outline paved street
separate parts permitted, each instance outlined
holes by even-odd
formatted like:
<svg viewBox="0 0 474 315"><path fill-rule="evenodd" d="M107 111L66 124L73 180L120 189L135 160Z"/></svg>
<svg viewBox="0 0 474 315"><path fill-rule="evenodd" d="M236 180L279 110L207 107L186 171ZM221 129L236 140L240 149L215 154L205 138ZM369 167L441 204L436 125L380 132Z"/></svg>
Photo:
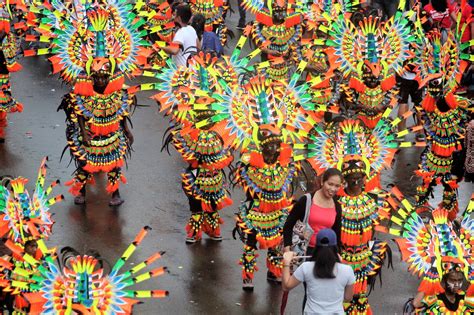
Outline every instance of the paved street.
<svg viewBox="0 0 474 315"><path fill-rule="evenodd" d="M0 147L0 173L31 178L30 190L43 156L48 155L50 168L47 180L60 179L63 184L54 191L65 194L66 200L52 208L56 223L49 245L61 247L68 245L84 252L92 248L97 250L113 264L143 225L150 225L153 229L131 260L136 262L146 259L155 251L163 250L167 253L158 263L169 267L170 273L143 284L142 288L170 290L170 296L162 300L150 300L136 307L136 314L279 314L281 287L266 283L265 256L263 250L259 259L260 270L256 275L254 293L246 293L241 290L240 267L237 263L241 253L242 245L240 241L232 239L231 232L234 226L233 214L243 196L240 188L233 191L234 206L223 210L222 215L225 221L222 244L204 239L201 244L186 246L184 227L189 216L187 200L181 190L180 173L185 166L178 154L171 148L172 156L160 151L163 134L169 122L159 114L157 106L148 98L150 93L139 94L139 103L145 106L137 108L132 118L135 140L134 149L125 174L129 182L120 190L125 202L119 209L114 210L108 207L108 197L105 192L105 181L103 177L98 178L97 185L88 191L86 208L75 206L63 183L69 180L74 169L74 164L69 165L69 153L60 161L61 153L66 143L65 134L64 112L56 112L62 96L68 91L57 78L48 76L50 64L40 57L21 61L25 68L22 72L13 74L12 86L15 97L26 106L23 113L10 115L6 143ZM400 314L404 302L415 293L418 281L406 272L406 265L401 262L395 243L390 242L393 252L394 270L383 268L382 288L378 282L369 300L375 314ZM418 180L410 179L416 167L420 151L412 148L399 153L393 171L384 173L383 181L385 185L393 183L399 186L404 193L413 194ZM303 289L299 288L290 293L286 314L300 314ZM465 207L473 189L472 184L462 183L460 190L460 208ZM237 13L230 16L229 25L236 27Z"/></svg>

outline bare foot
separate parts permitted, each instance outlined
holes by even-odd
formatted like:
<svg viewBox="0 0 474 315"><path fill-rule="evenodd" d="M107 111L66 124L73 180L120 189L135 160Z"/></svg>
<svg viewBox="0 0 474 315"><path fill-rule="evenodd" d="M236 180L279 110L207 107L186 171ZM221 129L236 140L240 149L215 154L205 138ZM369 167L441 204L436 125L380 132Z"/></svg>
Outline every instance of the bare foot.
<svg viewBox="0 0 474 315"><path fill-rule="evenodd" d="M84 205L86 201L84 195L79 195L74 198L74 203L77 205Z"/></svg>

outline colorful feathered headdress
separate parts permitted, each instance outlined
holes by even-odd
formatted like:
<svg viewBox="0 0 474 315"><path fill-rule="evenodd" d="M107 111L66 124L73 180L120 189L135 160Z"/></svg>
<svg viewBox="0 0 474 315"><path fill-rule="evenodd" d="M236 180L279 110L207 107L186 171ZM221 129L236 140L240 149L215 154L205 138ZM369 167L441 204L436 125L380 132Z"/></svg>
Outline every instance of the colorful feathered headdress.
<svg viewBox="0 0 474 315"><path fill-rule="evenodd" d="M474 207L474 194L462 218L459 231L454 228L452 223L448 218L448 212L440 207L432 211L432 217L427 224L418 213L413 205L405 199L399 190L395 187L387 199L389 206L384 216L390 220L389 226L385 229L378 228L400 238L395 239L399 247L403 260L409 264L409 271L423 278L418 290L428 295L436 295L445 291L440 284L443 276L454 269L462 272L466 278L469 284L466 294L471 297L474 295L474 262L472 250L474 243L474 221L471 217Z"/></svg>
<svg viewBox="0 0 474 315"><path fill-rule="evenodd" d="M303 13L304 18L306 25L309 30L315 30L322 23L327 23L328 16L331 17L331 20L336 18L339 14L343 14L350 13L354 12L360 4L365 2L365 0L304 0L302 1L296 1L297 10ZM326 14L326 18L322 16Z"/></svg>
<svg viewBox="0 0 474 315"><path fill-rule="evenodd" d="M208 53L201 52L190 59L187 67L176 67L175 63L170 59L167 60L165 67L152 67L151 71L144 71L143 76L155 78L159 80L158 82L142 84L137 89L144 90L156 90L160 92L152 96L160 105L160 109L167 114L172 115L172 119L181 122L185 120L195 120L189 115L193 108L192 103L199 97L212 94L231 95L238 85L242 76L252 72L261 67L268 65L268 63L255 65L249 62L259 54L260 50L256 49L246 56L242 57L240 56L242 49L246 43L247 37L243 35L239 40L231 55L218 58ZM202 102L210 100L201 99Z"/></svg>
<svg viewBox="0 0 474 315"><path fill-rule="evenodd" d="M171 7L167 1L161 0L139 0L135 2L134 9L138 12L138 16L143 17L147 22L144 27L149 35L153 34L157 34L160 40L167 42L171 42L174 35L175 25Z"/></svg>
<svg viewBox="0 0 474 315"><path fill-rule="evenodd" d="M416 14L412 11L403 11L405 1L402 0L395 15L385 22L381 22L379 18L371 16L365 18L357 25L352 22L349 15L340 13L335 19L327 14L323 15L326 19L329 26L319 29L328 34L329 38L327 45L335 48L336 62L341 63L340 70L346 77L352 73L356 74L358 78L362 78L364 70L367 70L375 76L384 79L394 74L403 72L403 63L412 56L410 49L411 43L415 42L416 38L413 33L410 19Z"/></svg>
<svg viewBox="0 0 474 315"><path fill-rule="evenodd" d="M225 121L225 131L217 130L225 141L234 147L246 148L251 142L259 146L258 132L264 127L273 129L275 134L280 134L284 142L295 142L302 139L302 135L311 129L312 124L317 120L313 111L314 107L306 84L298 85L298 80L307 63L303 60L299 65L297 70L288 83L279 81L272 81L259 74L250 77L242 84L233 89L224 81L220 79L219 83L225 93L206 93L199 90L197 94L204 97L197 97L194 106L194 110L203 110L212 109L215 114L211 117L207 118L196 123L198 127L214 123Z"/></svg>
<svg viewBox="0 0 474 315"><path fill-rule="evenodd" d="M23 293L24 298L30 303L30 314L50 314L54 313L69 314L78 312L82 314L132 314L132 307L143 298L159 298L167 296L169 292L162 290L135 290L130 287L139 283L161 275L166 272L166 267L159 267L147 272L141 273L146 267L161 257L163 253L157 252L146 260L125 271L120 271L127 261L135 251L151 228L145 226L108 273L103 270L98 259L87 255L72 257L65 266L59 266L57 261L49 252L43 242L39 242L39 248L43 253L44 259L39 261L27 254L19 247L11 243L6 244L9 249L26 262L35 267L34 276L33 272L19 268L13 268L12 264L0 258L1 265L11 269L14 275L30 275L26 281L17 280L12 282L11 287L21 287L32 293Z"/></svg>
<svg viewBox="0 0 474 315"><path fill-rule="evenodd" d="M21 177L11 180L10 184L11 189L3 185L0 188L0 236L7 238L13 242L23 245L27 240L36 239L47 238L51 235L52 227L54 222L49 211L50 206L64 199L62 195L51 198L49 197L53 189L60 181L55 181L49 187L45 187L46 167L47 158L44 158L40 167L33 196L30 196L25 187L28 180Z"/></svg>
<svg viewBox="0 0 474 315"><path fill-rule="evenodd" d="M40 40L51 43L49 47L35 51L29 50L25 51L25 56L41 54L53 54L50 60L53 66L53 73L59 73L62 79L74 85L74 93L89 95L93 94L91 73L103 71L109 75L110 81L104 93L110 93L123 87L125 75L131 76L139 73L140 67L145 64L150 51L144 47L149 44L142 38L147 34L139 28L146 21L137 18L130 10L134 7L123 0L111 0L104 3L94 2L85 4L77 7L75 12L65 11L64 7L54 1L50 4L45 2L43 8L33 8L37 17L29 21L42 35ZM34 36L29 36L26 40L35 40Z"/></svg>
<svg viewBox="0 0 474 315"><path fill-rule="evenodd" d="M425 146L424 142L413 143L409 142L398 142L396 138L401 138L410 132L420 130L422 126L416 126L397 133L391 131L401 120L394 122L389 118L392 109L388 108L374 129L369 129L359 120L348 119L325 126L315 125L313 130L307 136L307 143L295 145L295 149L304 151L296 157L297 161L306 158L319 175L329 168L337 168L345 173L354 172L364 173L367 177L366 191L370 191L376 188L380 188L380 181L379 176L382 169L390 167L396 152L400 147L419 146ZM413 113L407 113L402 119L409 117Z"/></svg>
<svg viewBox="0 0 474 315"><path fill-rule="evenodd" d="M441 96L446 100L447 105L451 108L458 106L457 100L454 94L461 80L463 74L470 61L474 61L474 54L469 54L469 48L474 46L473 40L462 43L461 39L466 29L472 22L472 17L469 17L465 23L461 23L461 15L459 12L455 30L447 30L446 37L444 40L441 31L435 28L431 30L423 36L416 52L416 63L419 67L419 74L417 78L420 84L420 87L427 86L427 95L423 101L422 105L425 110L430 111L434 110L436 99ZM421 26L419 25L418 33L422 32Z"/></svg>

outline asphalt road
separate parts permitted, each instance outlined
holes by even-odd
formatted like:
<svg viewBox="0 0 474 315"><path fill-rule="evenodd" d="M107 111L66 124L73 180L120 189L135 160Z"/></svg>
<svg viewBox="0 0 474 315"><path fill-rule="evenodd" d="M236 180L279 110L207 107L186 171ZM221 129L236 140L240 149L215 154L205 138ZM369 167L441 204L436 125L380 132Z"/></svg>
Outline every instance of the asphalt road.
<svg viewBox="0 0 474 315"><path fill-rule="evenodd" d="M151 94L141 93L139 97L139 103L148 106L138 108L133 115L134 151L125 171L128 182L121 190L125 203L118 209L109 209L104 177L98 177L97 185L88 191L86 207L76 206L63 184L54 191L66 195L66 200L52 208L56 222L53 234L48 244L60 247L68 245L84 252L88 249L96 249L113 264L142 227L149 224L153 229L130 261L136 263L147 258L155 251L166 250L166 255L155 264L168 266L170 273L145 283L137 288L165 289L170 291L170 296L161 300L149 300L135 308L135 314L279 314L281 287L266 282L264 251L259 259L260 271L256 274L254 293L246 293L241 290L240 267L237 263L243 246L240 241L232 239L231 232L234 226L233 214L243 196L240 188L233 192L234 206L223 210L222 215L225 221L222 244L205 239L200 244L186 245L184 227L189 216L187 201L181 190L180 173L185 166L178 154L172 150L171 156L160 151L163 133L169 122L159 114L156 105L148 98ZM69 180L74 169L73 163L68 166L68 154L60 161L61 153L65 145L65 114L55 111L67 89L56 77L47 76L50 70L48 62L39 57L21 61L25 70L13 75L12 85L15 97L26 105L23 113L10 115L6 143L0 146L0 173L31 178L29 186L31 191L42 156L50 157L48 182L59 178L63 183ZM405 264L401 262L395 245L392 241L394 269L383 268L382 287L378 283L369 300L375 314L400 314L404 302L415 293L418 280L407 273ZM397 184L405 194L414 194L417 180L412 178L412 172L416 167L420 150L408 149L398 154L393 171L384 172L383 184ZM298 288L290 293L286 314L301 314L302 288ZM472 184L462 183L460 190L460 206L464 208L473 190ZM232 14L228 20L231 28L235 28L239 14Z"/></svg>

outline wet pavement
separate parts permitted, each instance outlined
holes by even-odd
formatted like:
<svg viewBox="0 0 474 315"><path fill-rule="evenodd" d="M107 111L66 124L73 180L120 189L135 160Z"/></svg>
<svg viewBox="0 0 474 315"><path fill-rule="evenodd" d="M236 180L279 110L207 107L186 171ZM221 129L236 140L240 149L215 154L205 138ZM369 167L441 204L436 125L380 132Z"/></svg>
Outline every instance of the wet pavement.
<svg viewBox="0 0 474 315"><path fill-rule="evenodd" d="M134 151L125 171L128 182L120 191L126 202L116 210L108 207L104 177L99 176L96 185L88 190L86 207L75 206L64 184L56 188L54 193L66 195L66 200L52 207L56 224L48 245L61 247L69 245L83 252L89 249L96 249L111 263L115 262L143 225L150 225L153 229L131 259L135 263L146 259L155 251L166 251L166 255L155 264L168 266L170 273L151 281L147 281L136 288L165 289L170 291L170 297L160 300L151 299L135 308L135 314L279 314L281 291L280 286L266 283L265 254L262 250L258 263L260 269L255 278L255 289L253 293L247 293L241 290L240 267L237 263L241 254L242 244L239 240L233 240L231 233L234 226L233 214L244 196L239 188L233 192L234 205L221 211L225 222L223 229L224 242L214 242L204 238L200 244L186 245L184 227L189 216L187 200L181 190L180 173L186 165L173 149L171 155L160 151L163 134L169 122L158 113L156 105L147 97L151 94L141 93L139 97L139 104L146 105L137 109L133 115ZM57 78L46 75L50 70L49 63L42 58L23 59L24 71L12 75L13 95L26 106L24 112L10 115L6 143L0 147L0 173L31 178L29 186L31 191L42 156L50 156L48 182L59 179L64 183L69 180L74 169L74 164L68 166L69 156L68 151L61 162L60 157L65 144L65 114L55 111L67 89ZM418 280L407 273L405 264L401 262L395 243L389 241L393 252L394 270L383 268L383 287L377 282L376 289L368 298L375 314L401 314L403 303L416 292ZM397 184L405 194L412 195L418 182L416 178L411 178L421 150L407 148L397 156L393 171L384 172L383 184ZM303 289L299 288L292 291L288 301L287 314L300 314ZM462 183L459 192L461 210L465 207L473 190L472 183ZM239 14L232 14L229 19L229 25L235 26Z"/></svg>

